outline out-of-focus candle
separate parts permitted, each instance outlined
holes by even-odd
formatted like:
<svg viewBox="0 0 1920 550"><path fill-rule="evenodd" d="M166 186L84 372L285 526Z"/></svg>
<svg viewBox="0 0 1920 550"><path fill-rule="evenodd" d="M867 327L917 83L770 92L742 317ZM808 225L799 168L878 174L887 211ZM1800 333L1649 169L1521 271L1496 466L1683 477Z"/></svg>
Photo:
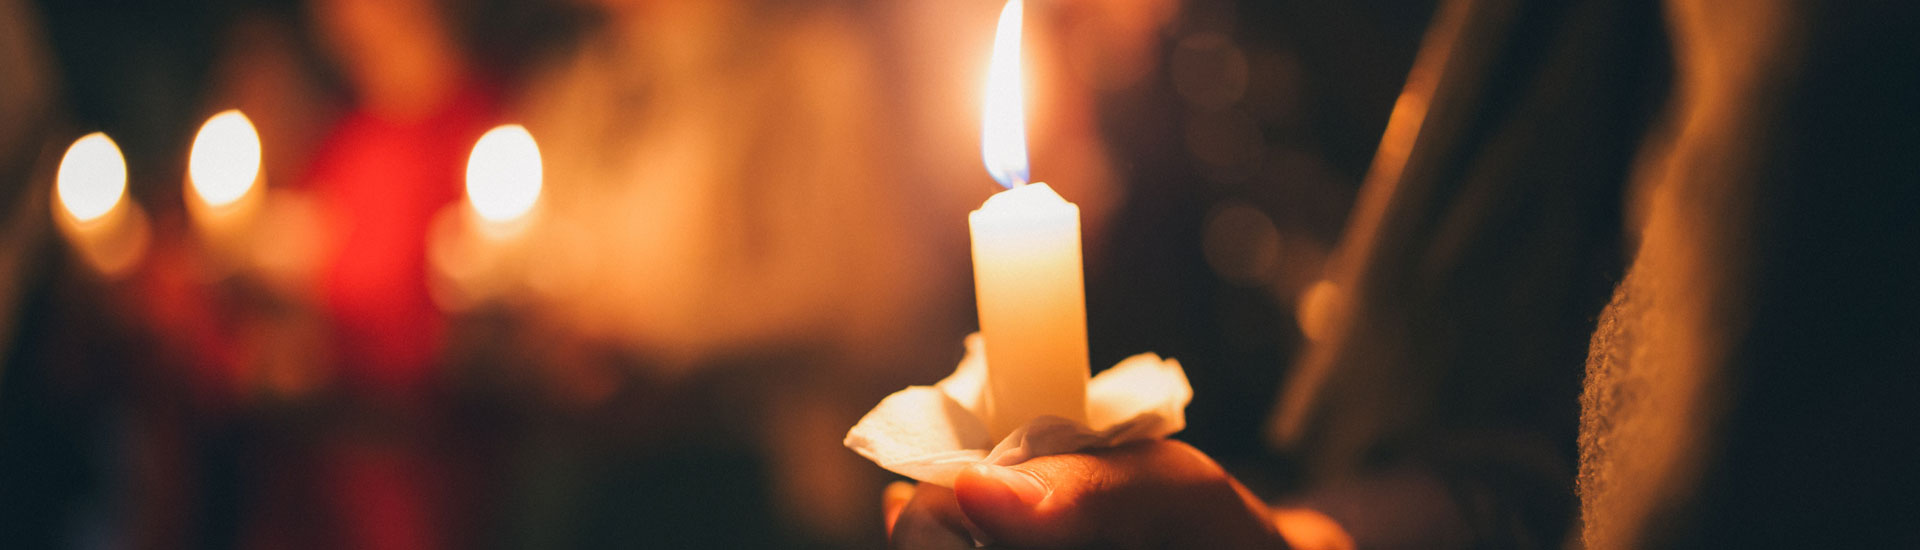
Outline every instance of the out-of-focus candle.
<svg viewBox="0 0 1920 550"><path fill-rule="evenodd" d="M1086 422L1086 387L1089 375L1079 213L1077 206L1063 199L1044 183L1028 184L1020 55L1022 0L1012 0L1003 9L996 35L984 105L983 156L990 174L1009 189L991 197L969 216L978 310L987 360L986 416L993 438L1001 438L1033 419L1047 414L1082 423Z"/></svg>
<svg viewBox="0 0 1920 550"><path fill-rule="evenodd" d="M103 133L95 132L76 140L65 153L56 174L54 215L57 226L83 259L93 268L110 277L123 273L143 256L149 237L144 212L125 198L127 171L124 158L116 143Z"/></svg>
<svg viewBox="0 0 1920 550"><path fill-rule="evenodd" d="M543 184L543 166L537 144L525 127L516 124L496 127L477 140L466 168L466 199L463 204L442 210L432 222L428 254L436 275L431 286L436 301L446 310L461 310L501 295L524 271L524 235L535 214Z"/></svg>
<svg viewBox="0 0 1920 550"><path fill-rule="evenodd" d="M264 194L261 183L262 147L256 129L248 118L238 110L227 110L212 117L202 126L192 146L189 159L187 205L195 226L211 249L224 261L231 262L247 253L249 231Z"/></svg>

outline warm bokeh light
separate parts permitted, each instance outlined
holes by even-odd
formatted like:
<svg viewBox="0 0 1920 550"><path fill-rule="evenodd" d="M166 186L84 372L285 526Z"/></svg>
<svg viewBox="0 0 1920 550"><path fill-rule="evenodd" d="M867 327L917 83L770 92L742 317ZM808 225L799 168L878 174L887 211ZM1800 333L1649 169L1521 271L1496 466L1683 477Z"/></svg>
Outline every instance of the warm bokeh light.
<svg viewBox="0 0 1920 550"><path fill-rule="evenodd" d="M79 138L65 153L57 173L56 191L63 208L80 222L92 221L110 212L122 199L126 188L127 170L122 153L115 143L103 133L97 132Z"/></svg>
<svg viewBox="0 0 1920 550"><path fill-rule="evenodd" d="M489 131L476 143L469 160L467 172L467 197L472 207L482 218L494 222L508 222L525 215L538 200L542 186L542 164L538 147L530 133L523 126L515 124L497 127Z"/></svg>
<svg viewBox="0 0 1920 550"><path fill-rule="evenodd" d="M1341 307L1337 302L1341 299L1339 286L1329 280L1319 280L1304 291L1297 304L1296 319L1302 333L1310 341L1323 341L1328 337L1334 323L1333 317L1336 313L1336 308Z"/></svg>
<svg viewBox="0 0 1920 550"><path fill-rule="evenodd" d="M995 180L1009 188L1027 183L1029 175L1025 130L1024 99L1021 56L1021 35L1023 23L1023 0L1011 0L1004 7L998 23L986 87L983 113L982 152L986 167Z"/></svg>
<svg viewBox="0 0 1920 550"><path fill-rule="evenodd" d="M1282 267L1282 237L1273 220L1258 208L1246 202L1230 200L1215 208L1205 219L1201 241L1203 256L1214 272L1224 280L1250 287L1260 287L1272 284L1279 278Z"/></svg>
<svg viewBox="0 0 1920 550"><path fill-rule="evenodd" d="M239 110L228 110L213 116L201 128L191 149L189 164L189 175L196 194L208 205L220 206L232 203L245 195L257 181L262 155L259 137L251 121Z"/></svg>

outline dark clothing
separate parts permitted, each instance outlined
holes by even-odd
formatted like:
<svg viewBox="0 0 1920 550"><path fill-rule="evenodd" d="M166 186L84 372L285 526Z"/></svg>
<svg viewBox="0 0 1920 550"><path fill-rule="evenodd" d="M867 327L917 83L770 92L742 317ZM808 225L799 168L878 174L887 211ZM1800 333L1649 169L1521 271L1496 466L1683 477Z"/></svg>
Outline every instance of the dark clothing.
<svg viewBox="0 0 1920 550"><path fill-rule="evenodd" d="M1321 490L1307 501L1340 501L1340 488L1417 472L1447 488L1452 525L1430 533L1368 533L1354 527L1381 523L1360 506L1335 513L1364 545L1427 540L1426 545L1523 548L1560 546L1574 526L1577 463L1585 543L1592 548L1719 545L1736 540L1763 546L1844 538L1893 543L1897 495L1914 493L1911 475L1898 470L1916 462L1891 416L1920 346L1916 323L1916 188L1913 89L1913 10L1764 3L1540 2L1461 0L1443 4L1398 104L1327 279L1335 290L1320 313L1329 325L1290 379L1273 429L1279 445L1304 456ZM1590 343L1584 421L1577 398ZM1610 295L1618 295L1603 323L1596 323Z"/></svg>
<svg viewBox="0 0 1920 550"><path fill-rule="evenodd" d="M1758 547L1915 548L1920 542L1909 508L1920 487L1920 447L1912 444L1914 368L1920 364L1920 161L1919 79L1915 73L1920 10L1909 4L1780 1L1724 3L1684 0L1668 6L1679 70L1664 127L1648 143L1634 193L1644 216L1638 254L1595 336L1583 401L1581 491L1587 548Z"/></svg>

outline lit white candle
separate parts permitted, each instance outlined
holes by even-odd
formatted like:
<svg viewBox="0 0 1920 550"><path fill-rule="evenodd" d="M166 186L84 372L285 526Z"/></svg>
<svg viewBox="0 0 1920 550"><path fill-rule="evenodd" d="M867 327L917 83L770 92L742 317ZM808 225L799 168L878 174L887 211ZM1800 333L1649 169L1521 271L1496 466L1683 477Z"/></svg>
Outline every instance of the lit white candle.
<svg viewBox="0 0 1920 550"><path fill-rule="evenodd" d="M1049 415L1086 423L1086 388L1089 376L1079 215L1078 208L1043 183L1028 184L1020 55L1022 0L1012 0L1003 9L996 35L984 106L983 156L990 174L1009 189L991 197L969 216L977 303L987 362L986 421L996 440L1038 416Z"/></svg>

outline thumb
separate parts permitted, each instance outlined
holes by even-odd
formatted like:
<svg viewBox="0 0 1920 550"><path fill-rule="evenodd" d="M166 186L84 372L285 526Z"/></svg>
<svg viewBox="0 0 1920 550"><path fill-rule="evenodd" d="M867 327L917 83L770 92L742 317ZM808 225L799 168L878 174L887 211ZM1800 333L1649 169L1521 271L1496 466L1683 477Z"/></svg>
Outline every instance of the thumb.
<svg viewBox="0 0 1920 550"><path fill-rule="evenodd" d="M1178 441L1157 441L1092 452L1041 457L1010 467L975 465L962 472L953 488L963 514L994 542L1019 547L1050 548L1096 546L1127 548L1245 548L1277 545L1279 540L1266 518L1264 507L1204 454Z"/></svg>

